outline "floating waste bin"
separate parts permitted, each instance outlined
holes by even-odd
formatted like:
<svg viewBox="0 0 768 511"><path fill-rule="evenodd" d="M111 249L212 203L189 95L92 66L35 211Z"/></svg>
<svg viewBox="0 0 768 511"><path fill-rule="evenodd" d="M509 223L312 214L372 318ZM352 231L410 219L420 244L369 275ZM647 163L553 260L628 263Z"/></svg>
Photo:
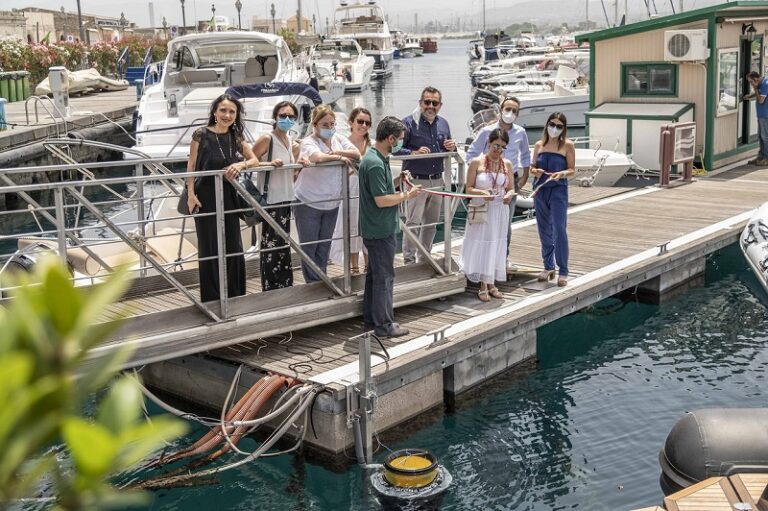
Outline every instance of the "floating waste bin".
<svg viewBox="0 0 768 511"><path fill-rule="evenodd" d="M10 101L10 97L9 92L10 82L9 73L0 72L0 97L6 99L6 101Z"/></svg>
<svg viewBox="0 0 768 511"><path fill-rule="evenodd" d="M29 79L30 73L27 71L16 71L17 79L16 77L17 91L17 98L19 101L26 100L30 95Z"/></svg>

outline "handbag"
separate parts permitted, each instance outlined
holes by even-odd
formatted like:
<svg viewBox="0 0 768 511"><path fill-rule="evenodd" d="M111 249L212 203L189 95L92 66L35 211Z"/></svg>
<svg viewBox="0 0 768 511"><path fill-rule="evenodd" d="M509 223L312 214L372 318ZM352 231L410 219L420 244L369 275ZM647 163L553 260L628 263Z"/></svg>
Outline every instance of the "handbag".
<svg viewBox="0 0 768 511"><path fill-rule="evenodd" d="M193 214L193 212L190 212L188 206L188 188L185 179L183 190L180 195L178 200L177 209L178 213L185 216ZM197 189L201 178L195 178L194 184L194 188Z"/></svg>
<svg viewBox="0 0 768 511"><path fill-rule="evenodd" d="M266 173L263 189L263 192L255 185L252 178L253 172L244 173L241 178L241 182L246 190L256 201L261 207L267 207L267 197L271 170ZM240 209L245 210L240 212L240 217L247 226L251 227L255 226L264 221L263 217L259 215L246 199L238 194ZM271 135L268 150L267 161L272 161L273 141Z"/></svg>
<svg viewBox="0 0 768 511"><path fill-rule="evenodd" d="M177 211L179 214L187 216L194 213L190 212L188 206L188 189L185 177L183 189L179 197L177 205ZM195 166L195 170L198 170L199 161L206 137L202 137L199 143L197 156L197 160ZM196 190L202 178L195 178L194 185L195 190Z"/></svg>
<svg viewBox="0 0 768 511"><path fill-rule="evenodd" d="M469 201L467 208L467 220L468 224L482 224L486 222L487 218L488 207L488 203L483 200L482 203L478 203L474 202L478 199L473 199Z"/></svg>

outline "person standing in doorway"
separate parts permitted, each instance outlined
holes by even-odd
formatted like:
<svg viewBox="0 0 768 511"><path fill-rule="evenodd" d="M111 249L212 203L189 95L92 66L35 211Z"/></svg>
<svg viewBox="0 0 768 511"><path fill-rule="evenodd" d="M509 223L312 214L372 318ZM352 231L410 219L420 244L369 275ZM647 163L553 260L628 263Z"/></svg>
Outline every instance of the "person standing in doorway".
<svg viewBox="0 0 768 511"><path fill-rule="evenodd" d="M520 107L519 99L510 96L503 99L500 105L501 114L498 122L482 128L477 134L466 154L466 161L471 161L488 151L489 137L490 133L497 129L505 131L510 139L504 151L503 157L512 164L514 171L513 177L515 194L509 203L509 219L510 223L507 235L507 241L506 256L509 257L509 247L511 240L511 223L513 219L517 200L517 194L521 187L525 185L528 179L531 160L531 155L527 133L523 127L514 123L517 119ZM507 259L506 266L507 271L513 272L518 270L517 266Z"/></svg>
<svg viewBox="0 0 768 511"><path fill-rule="evenodd" d="M395 192L389 161L390 154L395 153L402 147L406 127L399 119L390 116L383 119L377 126L375 143L366 153L361 162L359 169L359 181L360 233L369 256L369 268L366 274L363 303L363 318L366 331L373 330L378 337L397 337L407 335L409 331L394 322L393 300L394 274L394 259L396 247L396 234L399 229L398 206L407 200L416 198L420 195L421 187L417 185L407 191Z"/></svg>
<svg viewBox="0 0 768 511"><path fill-rule="evenodd" d="M746 76L755 91L744 96L744 99L756 99L756 110L758 126L759 151L757 157L748 163L758 165L768 165L768 102L765 101L768 94L768 78L762 77L756 71L752 71Z"/></svg>
<svg viewBox="0 0 768 511"><path fill-rule="evenodd" d="M456 150L456 144L452 139L448 121L438 115L442 105L442 96L438 89L428 86L422 92L418 108L410 115L402 119L406 129L403 148L396 154L400 155L436 153ZM410 229L428 253L431 250L442 205L442 196L431 194L421 194L407 204L406 226ZM409 171L413 177L414 184L429 188L443 187L443 158L437 157L403 162L403 170ZM416 246L408 237L404 236L403 247L404 264L413 264L422 258L416 255Z"/></svg>

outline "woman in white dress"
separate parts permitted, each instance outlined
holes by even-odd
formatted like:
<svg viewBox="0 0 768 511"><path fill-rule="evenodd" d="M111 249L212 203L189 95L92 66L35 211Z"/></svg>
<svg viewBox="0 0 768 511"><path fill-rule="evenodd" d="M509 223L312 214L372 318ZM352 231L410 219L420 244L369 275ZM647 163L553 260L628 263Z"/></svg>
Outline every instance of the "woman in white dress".
<svg viewBox="0 0 768 511"><path fill-rule="evenodd" d="M359 213L359 182L357 170L359 161L353 161L353 165L349 170L349 185L350 207L349 217L350 233L350 270L352 274L360 274L360 253L363 253L366 269L367 267L367 253L363 245L362 240L358 233ZM349 140L359 151L362 158L371 145L369 131L372 125L372 117L369 111L362 107L356 107L352 111L348 119L351 129ZM337 217L331 248L330 259L336 265L344 265L343 242L343 202Z"/></svg>
<svg viewBox="0 0 768 511"><path fill-rule="evenodd" d="M467 178L467 193L479 196L471 201L475 204L483 200L488 205L485 223L467 223L459 263L468 280L480 283L479 299L484 302L490 301L490 297L502 299L503 295L495 286L495 280L506 281L506 253L507 233L509 222L509 210L508 205L515 195L512 177L513 170L511 162L503 159L503 154L509 141L508 133L504 130L496 129L490 133L486 153L472 160L469 166Z"/></svg>

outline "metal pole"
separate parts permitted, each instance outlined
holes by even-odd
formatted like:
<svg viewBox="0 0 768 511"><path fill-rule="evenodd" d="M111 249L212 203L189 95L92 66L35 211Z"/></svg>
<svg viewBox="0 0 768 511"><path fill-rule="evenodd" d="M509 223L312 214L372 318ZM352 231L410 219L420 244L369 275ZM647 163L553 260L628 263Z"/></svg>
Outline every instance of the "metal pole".
<svg viewBox="0 0 768 511"><path fill-rule="evenodd" d="M143 180L137 180L136 187L137 185L137 219L139 222L139 231L142 240L146 238L146 232L144 218L145 220L144 195L144 184ZM139 259L140 274L142 277L146 276L146 260L140 252ZM134 175L138 177L143 176L143 164L136 164Z"/></svg>
<svg viewBox="0 0 768 511"><path fill-rule="evenodd" d="M371 380L371 361L370 332L367 332L359 337L359 378L358 389L360 393L360 420L365 450L365 459L367 464L371 464L373 450L372 446L373 428L373 403L372 398L374 394L373 389L373 383Z"/></svg>
<svg viewBox="0 0 768 511"><path fill-rule="evenodd" d="M345 293L351 293L351 273L350 234L351 230L350 221L350 211L349 182L348 167L344 166L342 173L342 233L344 274L343 281L343 289Z"/></svg>
<svg viewBox="0 0 768 511"><path fill-rule="evenodd" d="M64 207L63 190L64 189L58 188L54 190L55 209L56 213L55 223L57 231L57 238L59 249L59 255L65 264L67 263L66 225L66 220Z"/></svg>
<svg viewBox="0 0 768 511"><path fill-rule="evenodd" d="M185 0L180 0L182 11L182 27L181 31L182 35L186 35L186 28L185 7Z"/></svg>
<svg viewBox="0 0 768 511"><path fill-rule="evenodd" d="M301 0L297 0L297 28L296 33L297 35L301 33L302 10L301 5Z"/></svg>
<svg viewBox="0 0 768 511"><path fill-rule="evenodd" d="M482 30L484 34L486 30L486 7L485 0L483 0L482 7L483 10L482 15Z"/></svg>
<svg viewBox="0 0 768 511"><path fill-rule="evenodd" d="M585 29L588 30L589 30L589 1L591 0L586 0L586 25Z"/></svg>
<svg viewBox="0 0 768 511"><path fill-rule="evenodd" d="M447 275L452 272L451 266L452 258L451 248L452 226L452 201L444 196L443 201L444 227L444 268ZM450 190L451 182L451 156L445 156L443 160L443 185L445 190Z"/></svg>
<svg viewBox="0 0 768 511"><path fill-rule="evenodd" d="M215 176L214 189L215 187L216 214L215 214L217 229L217 256L218 264L220 316L227 319L228 289L226 259L226 250L224 237L225 229L225 218L223 208L223 176L220 174Z"/></svg>
<svg viewBox="0 0 768 511"><path fill-rule="evenodd" d="M77 18L79 30L80 37L80 41L84 44L86 44L85 31L82 23L81 4L80 0L77 0Z"/></svg>

